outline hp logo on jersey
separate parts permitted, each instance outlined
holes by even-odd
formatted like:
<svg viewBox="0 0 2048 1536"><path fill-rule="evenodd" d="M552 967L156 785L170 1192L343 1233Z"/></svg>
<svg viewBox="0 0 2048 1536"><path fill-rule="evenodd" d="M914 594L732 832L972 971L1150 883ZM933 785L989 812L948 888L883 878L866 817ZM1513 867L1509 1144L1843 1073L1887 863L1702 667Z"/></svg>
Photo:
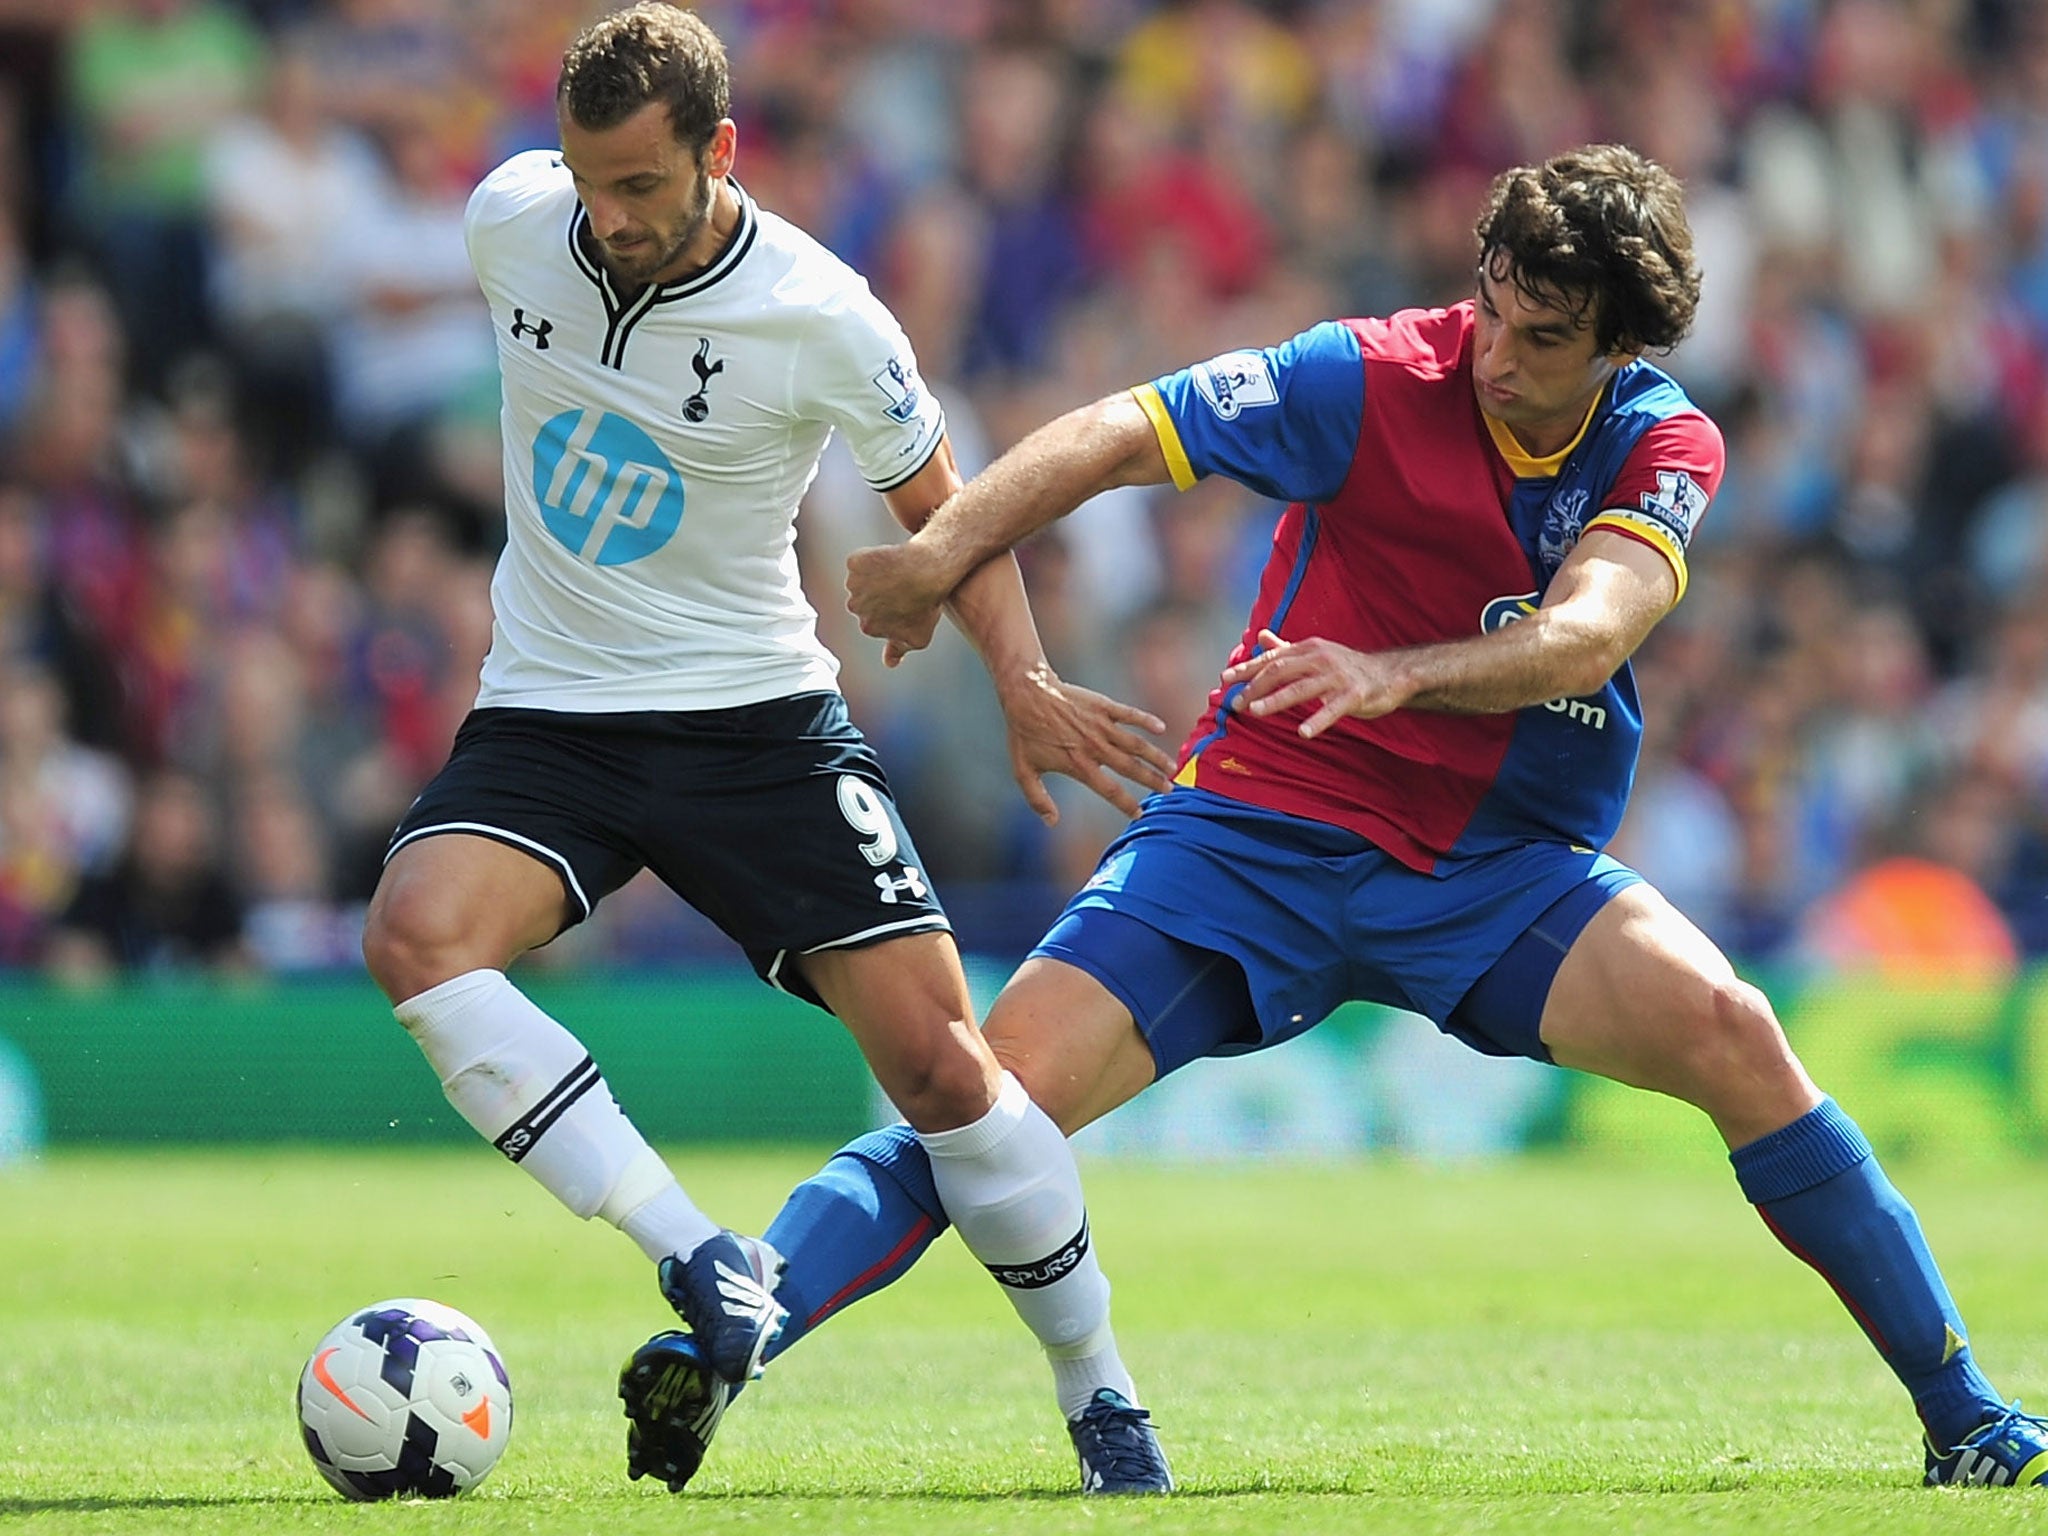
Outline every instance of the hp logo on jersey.
<svg viewBox="0 0 2048 1536"><path fill-rule="evenodd" d="M572 410L554 417L541 427L533 447L533 490L548 533L578 558L602 566L625 565L657 552L675 535L684 511L682 478L656 443L640 427L612 412Z"/></svg>

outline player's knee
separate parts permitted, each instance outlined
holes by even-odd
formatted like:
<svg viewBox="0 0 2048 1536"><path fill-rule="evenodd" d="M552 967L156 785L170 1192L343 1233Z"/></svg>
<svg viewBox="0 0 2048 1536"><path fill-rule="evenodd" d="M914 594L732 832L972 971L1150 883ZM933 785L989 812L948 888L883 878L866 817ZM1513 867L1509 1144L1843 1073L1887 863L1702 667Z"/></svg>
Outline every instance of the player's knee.
<svg viewBox="0 0 2048 1536"><path fill-rule="evenodd" d="M1758 1082L1791 1067L1792 1060L1783 1032L1769 1001L1759 989L1733 976L1719 980L1703 980L1689 1000L1685 1054L1689 1077L1702 1100L1742 1092Z"/></svg>
<svg viewBox="0 0 2048 1536"><path fill-rule="evenodd" d="M955 1040L948 1039L899 1064L889 1092L893 1103L914 1128L929 1131L952 1129L972 1123L987 1112L993 1099L989 1072L982 1058Z"/></svg>
<svg viewBox="0 0 2048 1536"><path fill-rule="evenodd" d="M1111 1068L1105 1067L1099 1075L1091 1071L1078 1071L1052 1053L992 1038L990 1043L999 1068L1015 1076L1031 1099L1068 1137L1105 1111L1087 1108L1091 1093L1109 1076ZM1114 1103L1130 1096L1126 1091Z"/></svg>
<svg viewBox="0 0 2048 1536"><path fill-rule="evenodd" d="M449 903L424 900L414 887L381 888L366 917L362 940L363 959L371 977L395 1005L477 965L470 963Z"/></svg>
<svg viewBox="0 0 2048 1536"><path fill-rule="evenodd" d="M362 955L369 974L390 1001L396 1004L424 989L408 984L418 967L418 956L404 929L383 904L373 904L366 917L361 940Z"/></svg>

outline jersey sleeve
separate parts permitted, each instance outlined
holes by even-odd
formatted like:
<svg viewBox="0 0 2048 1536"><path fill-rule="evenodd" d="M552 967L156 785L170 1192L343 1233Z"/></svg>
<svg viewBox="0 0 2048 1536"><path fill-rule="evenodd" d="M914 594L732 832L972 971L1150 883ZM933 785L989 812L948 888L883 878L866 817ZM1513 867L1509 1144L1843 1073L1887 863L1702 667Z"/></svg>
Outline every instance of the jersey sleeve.
<svg viewBox="0 0 2048 1536"><path fill-rule="evenodd" d="M1725 462L1723 439L1713 421L1695 410L1666 418L1644 432L1626 457L1609 493L1606 507L1586 525L1586 531L1606 528L1655 548L1671 564L1682 599L1688 583L1687 549L1721 481Z"/></svg>
<svg viewBox="0 0 2048 1536"><path fill-rule="evenodd" d="M1184 491L1205 475L1220 474L1271 498L1292 502L1322 502L1334 497L1348 476L1356 453L1364 406L1364 369L1357 335L1339 322L1324 322L1276 347L1227 353L1137 387L1133 393L1155 428L1176 486Z"/></svg>
<svg viewBox="0 0 2048 1536"><path fill-rule="evenodd" d="M465 247L480 283L489 293L492 258L503 247L507 228L523 210L560 188L566 178L560 166L559 156L550 151L532 150L515 155L486 175L473 191L466 206L463 225Z"/></svg>
<svg viewBox="0 0 2048 1536"><path fill-rule="evenodd" d="M878 493L892 490L914 477L930 459L945 431L942 407L920 377L912 347L897 321L857 278L854 286L836 302L819 307L816 337L804 350L801 387L810 393L810 408L841 431L864 478Z"/></svg>

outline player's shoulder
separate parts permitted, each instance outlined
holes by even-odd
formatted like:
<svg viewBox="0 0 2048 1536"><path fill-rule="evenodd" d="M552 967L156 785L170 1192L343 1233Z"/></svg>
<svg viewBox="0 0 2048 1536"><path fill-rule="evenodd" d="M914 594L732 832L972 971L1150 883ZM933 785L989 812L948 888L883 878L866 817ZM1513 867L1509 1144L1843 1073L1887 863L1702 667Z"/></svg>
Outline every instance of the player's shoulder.
<svg viewBox="0 0 2048 1536"><path fill-rule="evenodd" d="M1640 359L1624 368L1616 377L1609 408L1611 418L1627 428L1632 439L1655 431L1658 443L1703 452L1718 462L1725 451L1719 426L1688 394L1676 379L1648 361Z"/></svg>
<svg viewBox="0 0 2048 1536"><path fill-rule="evenodd" d="M864 277L815 237L787 219L755 204L760 247L755 256L777 302L801 313L825 318L853 311L879 310L881 306Z"/></svg>
<svg viewBox="0 0 2048 1536"><path fill-rule="evenodd" d="M470 196L464 224L473 242L476 237L532 217L550 217L565 210L576 198L572 179L558 152L549 150L527 150L514 155L484 176Z"/></svg>
<svg viewBox="0 0 2048 1536"><path fill-rule="evenodd" d="M1355 336L1364 362L1375 364L1388 364L1424 379L1445 378L1457 372L1467 357L1473 319L1473 305L1468 301L1445 308L1410 308L1382 317L1358 317L1341 322Z"/></svg>

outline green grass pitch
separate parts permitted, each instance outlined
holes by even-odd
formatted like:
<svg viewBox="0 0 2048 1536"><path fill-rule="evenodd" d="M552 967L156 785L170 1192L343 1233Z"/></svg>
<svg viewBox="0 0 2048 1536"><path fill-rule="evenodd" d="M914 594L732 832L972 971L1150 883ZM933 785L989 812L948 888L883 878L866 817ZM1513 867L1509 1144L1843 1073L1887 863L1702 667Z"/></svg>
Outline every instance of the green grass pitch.
<svg viewBox="0 0 2048 1536"><path fill-rule="evenodd" d="M223 1532L1112 1532L1992 1532L2048 1528L2048 1494L1923 1488L1907 1401L1817 1278L1778 1250L1721 1171L1554 1159L1445 1170L1387 1162L1250 1169L1087 1164L1097 1240L1116 1286L1121 1342L1155 1412L1185 1492L1169 1500L1083 1503L1042 1362L992 1286L950 1236L895 1290L853 1308L786 1356L735 1406L697 1483L681 1498L625 1481L614 1372L627 1350L666 1320L643 1261L616 1232L577 1223L482 1148L417 1153L65 1154L0 1175L0 1531ZM331 1323L362 1303L409 1293L445 1300L484 1321L508 1357L518 1412L508 1455L477 1492L447 1504L345 1505L318 1479L297 1442L291 1392L305 1352ZM1975 1178L1918 1165L1903 1170L1990 1370L2004 1389L2048 1406L2048 1324L2042 1320L2048 1168ZM686 1153L674 1159L695 1196L720 1218L758 1229L818 1152Z"/></svg>

